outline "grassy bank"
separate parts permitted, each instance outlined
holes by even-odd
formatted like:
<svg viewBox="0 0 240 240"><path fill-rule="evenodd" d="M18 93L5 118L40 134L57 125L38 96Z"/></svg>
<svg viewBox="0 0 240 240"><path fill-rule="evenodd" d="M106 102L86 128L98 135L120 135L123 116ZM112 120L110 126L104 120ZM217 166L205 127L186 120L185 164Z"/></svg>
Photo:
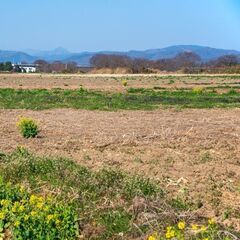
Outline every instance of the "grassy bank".
<svg viewBox="0 0 240 240"><path fill-rule="evenodd" d="M240 107L240 93L230 90L228 93L220 94L213 91L206 91L199 93L191 90L161 91L138 89L130 89L125 93L113 93L90 91L81 89L77 90L63 90L59 89L49 90L24 90L4 89L0 89L0 109L28 109L37 110L59 108L69 108L95 110L107 110L112 111L120 109L133 110L148 110L155 109L159 107L195 108L215 108Z"/></svg>
<svg viewBox="0 0 240 240"><path fill-rule="evenodd" d="M1 178L0 185L0 223L1 227L0 232L4 237L9 236L13 239L45 239L77 239L80 235L84 239L138 239L153 236L149 239L166 239L168 235L174 236L178 239L219 239L219 235L224 239L233 239L237 234L231 235L230 231L223 232L221 227L212 220L208 222L207 220L197 215L197 210L202 206L187 202L182 199L175 199L168 197L166 193L161 187L159 182L137 176L132 176L114 169L105 169L94 172L67 159L59 157L40 157L30 153L25 149L20 147L11 154L0 153L0 174Z"/></svg>

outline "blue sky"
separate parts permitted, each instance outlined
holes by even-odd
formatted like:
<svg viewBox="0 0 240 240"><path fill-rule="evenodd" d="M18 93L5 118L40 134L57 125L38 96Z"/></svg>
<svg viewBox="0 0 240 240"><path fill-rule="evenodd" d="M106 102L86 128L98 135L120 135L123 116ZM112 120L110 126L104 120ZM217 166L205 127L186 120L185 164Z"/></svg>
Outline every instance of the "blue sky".
<svg viewBox="0 0 240 240"><path fill-rule="evenodd" d="M195 44L223 48L240 50L240 0L9 0L5 1L1 1L0 14L1 29L0 34L0 49L21 50L29 48L42 50L55 48L61 46L73 51L120 50L159 48L172 45L183 44Z"/></svg>

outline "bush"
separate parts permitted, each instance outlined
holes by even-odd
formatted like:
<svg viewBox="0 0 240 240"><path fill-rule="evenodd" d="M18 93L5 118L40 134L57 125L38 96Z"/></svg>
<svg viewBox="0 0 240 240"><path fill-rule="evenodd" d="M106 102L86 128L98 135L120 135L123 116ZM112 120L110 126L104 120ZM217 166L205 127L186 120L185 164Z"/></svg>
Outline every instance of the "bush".
<svg viewBox="0 0 240 240"><path fill-rule="evenodd" d="M30 118L21 118L17 124L18 129L19 127L20 132L24 138L33 138L37 136L39 132L39 128L37 122L34 120Z"/></svg>
<svg viewBox="0 0 240 240"><path fill-rule="evenodd" d="M0 180L0 239L23 239L27 240L34 239L76 239L78 234L78 227L76 214L71 205L63 204L50 197L44 198L44 197L31 194L21 186L15 186L9 183L6 183Z"/></svg>

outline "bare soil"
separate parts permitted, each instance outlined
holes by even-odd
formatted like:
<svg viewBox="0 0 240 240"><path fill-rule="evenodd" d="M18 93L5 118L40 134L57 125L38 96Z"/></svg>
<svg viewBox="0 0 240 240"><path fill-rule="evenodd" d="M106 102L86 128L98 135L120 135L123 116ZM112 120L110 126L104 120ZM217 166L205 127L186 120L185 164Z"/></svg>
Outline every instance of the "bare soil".
<svg viewBox="0 0 240 240"><path fill-rule="evenodd" d="M233 224L236 229L240 230L240 221L239 217L240 205L240 109L182 110L130 111L107 112L63 109L42 111L10 110L0 110L0 150L6 152L12 152L17 146L22 145L39 154L54 155L62 155L73 158L77 162L94 169L106 167L111 167L124 170L131 173L143 174L144 176L161 180L163 186L170 194L195 202L203 202L203 207L199 210L202 215L210 217L215 216L222 220L223 213L231 210L231 218L223 222L228 225ZM19 116L27 116L38 120L41 127L41 132L39 137L35 139L23 139L18 132L16 125Z"/></svg>
<svg viewBox="0 0 240 240"><path fill-rule="evenodd" d="M223 75L179 75L165 75L161 74L151 75L141 74L137 75L105 74L91 74L86 75L74 74L70 75L58 74L0 74L0 88L32 89L51 89L55 88L68 89L78 89L82 87L85 89L94 90L101 90L114 92L124 91L121 81L126 78L129 88L156 88L179 89L191 89L194 87L219 87L219 89L222 93L222 87L240 87L240 75L230 75L231 77Z"/></svg>

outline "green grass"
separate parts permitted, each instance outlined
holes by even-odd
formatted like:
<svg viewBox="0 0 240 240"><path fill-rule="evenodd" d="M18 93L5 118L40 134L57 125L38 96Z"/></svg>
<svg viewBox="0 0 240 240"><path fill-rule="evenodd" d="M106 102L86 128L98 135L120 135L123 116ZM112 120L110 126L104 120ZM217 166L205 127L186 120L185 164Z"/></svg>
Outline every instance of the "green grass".
<svg viewBox="0 0 240 240"><path fill-rule="evenodd" d="M59 157L43 157L32 154L20 146L17 150L9 154L0 153L0 178L2 182L13 184L10 186L24 186L28 190L29 194L46 195L56 202L56 206L60 207L64 211L65 216L77 216L77 229L79 229L79 235L84 235L84 239L122 239L121 236L125 239L146 239L152 232L157 231L164 234L167 225L176 224L176 221L183 220L188 222L192 215L192 211L199 208L196 204L187 202L180 198L171 198L162 190L160 182L134 175L130 175L121 171L112 169L103 169L96 172L75 163L70 159ZM5 185L0 183L0 192L5 194L9 199L13 199L12 195L8 192L4 193ZM70 221L68 224L68 229L75 229L75 222ZM198 218L200 224L208 221ZM67 212L63 209L71 209L72 212ZM65 239L76 239L70 236ZM43 234L48 235L48 231ZM39 234L39 239L43 239ZM61 207L63 203L65 207Z"/></svg>
<svg viewBox="0 0 240 240"><path fill-rule="evenodd" d="M7 155L2 153L0 156L0 174L4 182L10 182L15 185L19 184L27 186L34 194L50 194L60 202L65 202L75 209L79 219L79 227L86 235L91 234L91 231L96 231L100 230L96 239L110 239L123 231L125 235L138 234L133 224L136 216L134 211L130 211L134 199L145 199L150 202L157 201L161 202L166 200L164 193L158 182L138 176L132 176L114 169L104 169L94 172L80 165L78 165L69 159L58 157L40 157L30 153L26 149L19 147L16 151ZM150 226L146 229L149 230Z"/></svg>
<svg viewBox="0 0 240 240"><path fill-rule="evenodd" d="M149 110L161 107L193 108L215 108L240 107L240 93L237 92L229 94L229 93L220 94L213 92L206 91L201 94L197 94L190 90L160 91L141 89L128 89L128 93L113 93L90 91L81 89L77 90L63 90L59 89L49 90L24 90L4 89L0 89L0 109L27 109L38 110L58 108L68 108L94 110L103 110L114 111L119 109L134 110Z"/></svg>

